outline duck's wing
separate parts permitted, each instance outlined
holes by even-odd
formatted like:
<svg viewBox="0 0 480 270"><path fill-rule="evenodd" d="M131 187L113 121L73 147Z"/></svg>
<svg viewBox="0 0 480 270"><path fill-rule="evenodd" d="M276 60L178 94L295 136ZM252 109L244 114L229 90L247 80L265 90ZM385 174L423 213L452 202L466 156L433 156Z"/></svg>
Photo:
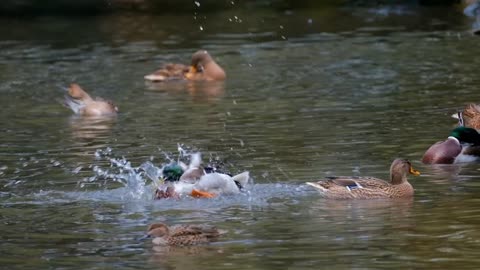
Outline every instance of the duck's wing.
<svg viewBox="0 0 480 270"><path fill-rule="evenodd" d="M85 106L84 102L78 99L76 99L67 94L64 95L63 105L68 108L69 108L76 114L80 114L83 109Z"/></svg>
<svg viewBox="0 0 480 270"><path fill-rule="evenodd" d="M335 185L335 186L344 187L350 190L359 189L363 188L364 189L370 189L383 188L391 185L383 180L378 178L370 177L347 177L341 176L339 177L331 178L326 181L330 186Z"/></svg>
<svg viewBox="0 0 480 270"><path fill-rule="evenodd" d="M220 235L219 231L216 227L207 225L202 225L198 224L200 225L182 225L172 226L170 229L170 237L177 237L191 235L204 235L208 237L216 237Z"/></svg>
<svg viewBox="0 0 480 270"><path fill-rule="evenodd" d="M170 63L165 65L161 68L150 74L143 77L147 80L152 81L164 81L173 80L184 79L184 75L188 72L189 68L190 67L182 64L174 64Z"/></svg>

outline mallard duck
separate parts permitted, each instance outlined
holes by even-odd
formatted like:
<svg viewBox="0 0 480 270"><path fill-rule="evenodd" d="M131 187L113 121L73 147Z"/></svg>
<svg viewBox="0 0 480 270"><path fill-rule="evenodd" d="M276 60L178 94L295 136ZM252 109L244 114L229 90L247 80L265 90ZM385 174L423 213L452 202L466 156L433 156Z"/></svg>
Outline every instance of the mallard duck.
<svg viewBox="0 0 480 270"><path fill-rule="evenodd" d="M205 168L201 167L202 161L200 153L194 153L189 156L191 156L191 160L188 166L184 163L180 161L171 163L167 165L162 168L162 172L163 180L171 182L181 181L194 182L201 178L206 172Z"/></svg>
<svg viewBox="0 0 480 270"><path fill-rule="evenodd" d="M100 98L93 99L90 95L81 88L78 84L72 83L68 89L67 95L65 93L64 105L72 110L75 114L85 116L99 116L114 115L118 112L118 108L110 101L104 100Z"/></svg>
<svg viewBox="0 0 480 270"><path fill-rule="evenodd" d="M173 80L205 81L222 81L226 79L225 71L215 62L206 50L201 50L193 53L190 66L179 64L167 64L163 67L155 72L144 77L148 81L157 82Z"/></svg>
<svg viewBox="0 0 480 270"><path fill-rule="evenodd" d="M478 160L480 157L480 134L475 129L461 126L454 129L450 134L447 140L438 142L429 147L423 156L422 162L426 164L448 164L466 162L472 162Z"/></svg>
<svg viewBox="0 0 480 270"><path fill-rule="evenodd" d="M473 103L469 103L463 110L458 112L458 113L452 115L452 117L458 119L461 126L464 126L472 128L479 130L480 128L480 105L475 104Z"/></svg>
<svg viewBox="0 0 480 270"><path fill-rule="evenodd" d="M147 237L153 237L152 243L156 245L167 246L185 246L209 243L217 239L222 234L226 233L226 231L218 230L215 226L201 225L182 225L168 226L162 223L153 223L148 226L147 233Z"/></svg>
<svg viewBox="0 0 480 270"><path fill-rule="evenodd" d="M196 182L186 181L182 181L166 182L165 186L160 186L155 193L155 199L158 199L172 197L178 197L186 195L189 195L193 197L208 198L212 198L221 195L226 195L239 194L249 181L249 172L248 171L232 176L216 172L205 174Z"/></svg>
<svg viewBox="0 0 480 270"><path fill-rule="evenodd" d="M407 173L409 173L417 176L421 173L414 169L409 161L405 159L394 159L390 168L390 183L377 178L369 177L334 177L316 182L307 182L307 184L316 188L323 197L331 199L366 199L389 198L400 198L413 196L414 192L413 188L407 179Z"/></svg>

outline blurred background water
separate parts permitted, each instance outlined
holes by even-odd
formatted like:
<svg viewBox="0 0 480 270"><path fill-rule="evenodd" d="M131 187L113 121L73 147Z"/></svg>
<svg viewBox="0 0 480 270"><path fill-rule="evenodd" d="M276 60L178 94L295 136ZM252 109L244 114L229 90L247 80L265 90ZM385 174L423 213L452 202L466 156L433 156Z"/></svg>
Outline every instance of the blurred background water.
<svg viewBox="0 0 480 270"><path fill-rule="evenodd" d="M76 269L151 268L174 269L283 269L342 268L346 269L415 268L478 268L480 205L479 164L431 167L420 164L422 153L434 142L446 138L456 123L449 116L467 103L480 101L477 52L478 38L469 33L473 20L464 16L459 6L394 5L305 7L292 8L229 4L229 8L210 12L199 0L193 12L152 14L146 13L110 13L85 16L0 16L0 218L0 266L10 269L47 268ZM201 151L205 161L222 162L232 174L248 169L253 179L245 194L209 200L153 201L153 186L145 171L145 165L159 167L178 155L178 146L191 151ZM303 183L332 175L354 175L387 178L390 164L397 157L409 158L423 176L409 178L417 192L411 201L327 201ZM147 224L156 221L170 223L208 223L230 231L221 241L212 245L190 248L152 249L151 243L137 240L144 234ZM142 77L166 62L188 62L192 53L200 48L207 49L229 75L225 83L198 83L147 84ZM75 118L59 101L70 82L77 82L93 95L113 100L121 111L116 119L94 120Z"/></svg>

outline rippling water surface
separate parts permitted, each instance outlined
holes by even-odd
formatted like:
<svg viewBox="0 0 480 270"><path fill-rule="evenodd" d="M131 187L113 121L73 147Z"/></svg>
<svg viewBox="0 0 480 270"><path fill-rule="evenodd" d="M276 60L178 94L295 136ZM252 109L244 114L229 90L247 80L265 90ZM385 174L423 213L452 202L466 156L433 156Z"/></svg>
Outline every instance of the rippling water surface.
<svg viewBox="0 0 480 270"><path fill-rule="evenodd" d="M45 268L80 269L146 268L177 269L288 269L337 268L352 269L403 268L479 268L480 168L478 164L434 167L422 165L419 159L430 144L446 137L456 122L448 116L469 102L480 102L477 50L479 39L469 33L471 21L454 8L428 8L393 6L374 9L358 8L276 11L243 8L210 13L199 10L196 14L151 16L132 14L76 17L0 18L0 202L1 230L0 264L8 269ZM244 194L208 200L152 201L153 186L145 168L158 168L177 155L179 145L189 151L201 151L205 161L221 162L232 173L249 170L253 180ZM410 177L417 192L412 200L386 201L327 201L302 183L331 175L355 175L387 178L391 161L397 157L408 158L423 174L419 177ZM143 76L167 61L186 62L197 48L206 48L227 71L228 79L225 83L186 84L146 84ZM154 249L149 241L140 241L148 224L157 221L169 223L207 223L228 230L228 234L213 245L188 248ZM121 110L117 118L96 120L77 118L58 102L69 82L77 82L93 95L114 100Z"/></svg>

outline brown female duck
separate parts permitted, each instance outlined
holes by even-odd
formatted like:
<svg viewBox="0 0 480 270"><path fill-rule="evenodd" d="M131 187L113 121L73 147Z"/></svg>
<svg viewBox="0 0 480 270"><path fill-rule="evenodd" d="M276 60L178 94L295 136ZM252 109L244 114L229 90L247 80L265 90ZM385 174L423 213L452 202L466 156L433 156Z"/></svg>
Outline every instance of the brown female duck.
<svg viewBox="0 0 480 270"><path fill-rule="evenodd" d="M461 111L457 114L452 115L454 118L458 118L461 124L461 125L479 130L480 128L480 105L474 104L475 103L470 103Z"/></svg>
<svg viewBox="0 0 480 270"><path fill-rule="evenodd" d="M408 173L418 176L420 173L416 170L414 170L410 162L405 159L395 159L391 165L390 170L390 183L377 178L369 177L335 177L315 182L307 182L307 184L316 188L323 197L331 199L367 199L390 198L401 198L413 196L414 190L407 178Z"/></svg>
<svg viewBox="0 0 480 270"><path fill-rule="evenodd" d="M153 237L152 243L156 245L169 246L185 246L209 243L217 239L221 235L225 233L225 231L219 230L214 226L202 225L182 225L168 226L162 223L154 223L148 226L147 233L148 237Z"/></svg>
<svg viewBox="0 0 480 270"><path fill-rule="evenodd" d="M194 53L191 60L190 66L179 64L167 64L163 67L155 72L144 77L148 81L157 82L173 80L205 81L222 81L226 79L225 71L215 62L208 52L204 50L201 50Z"/></svg>
<svg viewBox="0 0 480 270"><path fill-rule="evenodd" d="M69 88L64 100L65 106L71 109L75 114L85 116L99 116L114 115L118 112L118 108L110 101L104 100L98 97L94 99L77 84L72 83Z"/></svg>

